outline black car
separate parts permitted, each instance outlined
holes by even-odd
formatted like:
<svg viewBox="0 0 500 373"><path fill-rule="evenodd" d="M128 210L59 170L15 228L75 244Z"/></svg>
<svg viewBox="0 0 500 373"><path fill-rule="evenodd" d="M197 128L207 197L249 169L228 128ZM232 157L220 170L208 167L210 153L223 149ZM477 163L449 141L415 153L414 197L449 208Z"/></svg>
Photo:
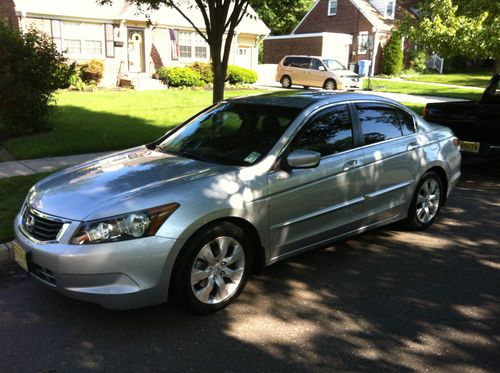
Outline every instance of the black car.
<svg viewBox="0 0 500 373"><path fill-rule="evenodd" d="M460 140L461 151L465 153L487 155L500 155L500 73L495 73L490 81L479 102L459 102L431 103L427 105L424 111L424 118L429 121L450 127Z"/></svg>

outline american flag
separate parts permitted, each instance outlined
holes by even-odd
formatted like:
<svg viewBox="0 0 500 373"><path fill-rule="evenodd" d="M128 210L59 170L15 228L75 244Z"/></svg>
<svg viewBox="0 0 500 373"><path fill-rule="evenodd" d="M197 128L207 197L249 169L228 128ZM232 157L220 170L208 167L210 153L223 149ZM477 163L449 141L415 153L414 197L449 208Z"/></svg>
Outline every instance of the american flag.
<svg viewBox="0 0 500 373"><path fill-rule="evenodd" d="M177 31L174 29L169 29L169 30L171 45L172 60L178 60L179 58L179 45L177 35Z"/></svg>

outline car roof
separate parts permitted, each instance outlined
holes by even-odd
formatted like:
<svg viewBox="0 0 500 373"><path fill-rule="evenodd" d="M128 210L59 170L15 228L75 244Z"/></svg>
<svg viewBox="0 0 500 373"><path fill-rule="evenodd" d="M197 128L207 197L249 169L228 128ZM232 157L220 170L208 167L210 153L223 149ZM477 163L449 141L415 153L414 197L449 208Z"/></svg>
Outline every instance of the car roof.
<svg viewBox="0 0 500 373"><path fill-rule="evenodd" d="M398 102L387 98L371 94L367 94L347 92L341 92L319 91L314 92L292 91L279 91L271 93L232 98L227 100L228 102L259 105L265 105L303 109L313 104L325 104L350 101L373 101L389 103L400 105Z"/></svg>

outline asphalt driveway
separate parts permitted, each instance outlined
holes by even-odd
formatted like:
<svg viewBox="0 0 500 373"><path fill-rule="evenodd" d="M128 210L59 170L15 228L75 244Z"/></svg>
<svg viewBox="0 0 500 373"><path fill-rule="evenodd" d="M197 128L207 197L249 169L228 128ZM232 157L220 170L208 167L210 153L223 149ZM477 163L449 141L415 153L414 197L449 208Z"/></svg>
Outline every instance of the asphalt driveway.
<svg viewBox="0 0 500 373"><path fill-rule="evenodd" d="M238 301L225 311L208 317L201 317L185 314L175 303L127 312L107 311L97 306L69 299L35 282L16 269L0 272L0 372L30 371L196 371L213 372L278 371L465 371L469 372L500 371L500 163L469 159L465 162L462 181L444 209L437 224L424 233L407 232L395 225L372 231L322 250L311 252L268 268L262 276L253 278Z"/></svg>

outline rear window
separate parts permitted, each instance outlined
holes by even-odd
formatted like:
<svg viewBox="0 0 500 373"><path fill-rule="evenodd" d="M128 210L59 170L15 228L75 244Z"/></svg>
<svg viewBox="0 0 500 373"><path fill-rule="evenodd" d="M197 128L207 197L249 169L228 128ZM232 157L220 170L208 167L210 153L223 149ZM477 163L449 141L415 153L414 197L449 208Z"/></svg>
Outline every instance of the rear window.
<svg viewBox="0 0 500 373"><path fill-rule="evenodd" d="M284 60L283 65L286 66L300 68L305 68L309 69L311 61L311 58L303 57L288 57Z"/></svg>

